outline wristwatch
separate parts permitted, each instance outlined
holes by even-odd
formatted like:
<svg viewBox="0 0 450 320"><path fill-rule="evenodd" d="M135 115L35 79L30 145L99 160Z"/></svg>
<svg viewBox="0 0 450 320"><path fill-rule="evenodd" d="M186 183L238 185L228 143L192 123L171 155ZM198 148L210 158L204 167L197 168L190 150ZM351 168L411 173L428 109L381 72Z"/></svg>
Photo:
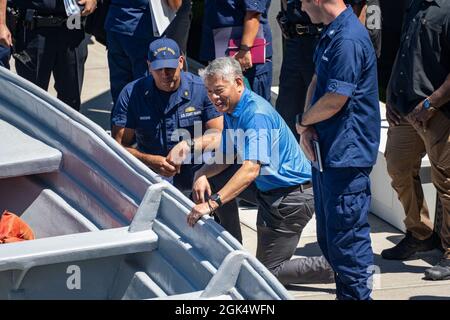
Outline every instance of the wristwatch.
<svg viewBox="0 0 450 320"><path fill-rule="evenodd" d="M426 98L423 103L423 108L427 110L430 109L431 105L431 103L429 99L430 98Z"/></svg>
<svg viewBox="0 0 450 320"><path fill-rule="evenodd" d="M297 114L296 117L296 122L299 126L304 127L308 127L307 125L303 125L302 122L302 118L303 114L301 113L299 114Z"/></svg>
<svg viewBox="0 0 450 320"><path fill-rule="evenodd" d="M431 107L431 102L428 96L428 98L425 99L422 105L423 107L423 109L432 111L436 111L436 108L432 106Z"/></svg>
<svg viewBox="0 0 450 320"><path fill-rule="evenodd" d="M241 44L240 47L240 51L244 51L247 52L251 50L251 47L248 46L244 44Z"/></svg>
<svg viewBox="0 0 450 320"><path fill-rule="evenodd" d="M215 193L211 195L209 199L216 202L217 203L220 208L223 204L221 200L220 195L217 193Z"/></svg>

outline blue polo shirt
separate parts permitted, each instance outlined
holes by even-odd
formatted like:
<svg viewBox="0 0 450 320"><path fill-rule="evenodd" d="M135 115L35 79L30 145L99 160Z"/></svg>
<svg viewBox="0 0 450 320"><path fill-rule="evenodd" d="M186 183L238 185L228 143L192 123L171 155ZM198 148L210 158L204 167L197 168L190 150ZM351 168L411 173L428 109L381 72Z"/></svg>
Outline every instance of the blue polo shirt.
<svg viewBox="0 0 450 320"><path fill-rule="evenodd" d="M154 38L153 34L151 14L148 0L111 0L111 2L105 22L105 30L140 38L149 39Z"/></svg>
<svg viewBox="0 0 450 320"><path fill-rule="evenodd" d="M266 57L271 57L273 52L272 47L272 36L270 26L268 20L268 13L271 1L272 0L204 0L203 28L200 55L200 59L204 61L211 61L215 59L215 50L213 32L214 29L219 28L235 26L243 26L245 14L249 11L261 13L260 22L263 28L264 36L268 44L266 48ZM263 68L264 64L262 65L256 65L258 69Z"/></svg>
<svg viewBox="0 0 450 320"><path fill-rule="evenodd" d="M257 161L261 164L261 171L255 182L258 189L264 192L278 188L299 185L311 180L311 165L301 150L293 134L284 121L268 101L246 88L239 102L231 114L224 114L224 128L221 146L223 153L227 155L237 155L238 161L252 160Z"/></svg>
<svg viewBox="0 0 450 320"><path fill-rule="evenodd" d="M186 129L194 138L194 121L202 122L203 133L206 129L204 124L208 121L221 115L210 102L206 90L202 81L199 77L187 72L182 72L180 87L171 94L166 94L157 89L151 76L141 78L128 84L121 92L112 113L112 124L121 127L134 129L138 148L142 152L157 155L166 156L171 149L180 141L172 135L176 129Z"/></svg>
<svg viewBox="0 0 450 320"><path fill-rule="evenodd" d="M381 122L380 117L376 57L374 49L366 29L354 14L351 7L347 6L346 10L324 29L314 54L315 70L317 77L317 84L312 101L312 106L327 93L335 93L349 97L342 110L332 117L314 125L318 133L324 167L372 167L376 162L380 137Z"/></svg>

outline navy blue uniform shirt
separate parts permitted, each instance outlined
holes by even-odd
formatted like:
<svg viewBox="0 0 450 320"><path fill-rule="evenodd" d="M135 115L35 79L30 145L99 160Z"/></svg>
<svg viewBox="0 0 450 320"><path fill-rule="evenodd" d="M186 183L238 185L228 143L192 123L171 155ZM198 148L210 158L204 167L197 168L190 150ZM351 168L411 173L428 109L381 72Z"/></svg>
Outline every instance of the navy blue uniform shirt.
<svg viewBox="0 0 450 320"><path fill-rule="evenodd" d="M154 37L153 34L151 14L148 0L111 0L111 2L105 22L105 29L108 31L112 31L127 35L141 38L150 39Z"/></svg>
<svg viewBox="0 0 450 320"><path fill-rule="evenodd" d="M169 96L157 89L151 76L141 78L128 84L122 91L114 108L112 116L112 124L121 127L134 129L138 147L141 152L157 155L166 156L171 149L177 144L179 140L172 141L172 135L176 129L187 129L194 139L194 121L203 122L203 131L206 130L205 126L206 122L221 115L210 102L202 80L197 76L182 71L180 87Z"/></svg>
<svg viewBox="0 0 450 320"><path fill-rule="evenodd" d="M272 37L270 27L268 21L268 11L271 1L272 0L204 0L204 9L203 28L202 41L200 53L200 59L206 61L211 61L215 59L215 50L213 34L213 29L234 26L243 26L245 14L250 11L261 13L260 23L262 24L265 38L268 44L266 48L266 57L272 57Z"/></svg>
<svg viewBox="0 0 450 320"><path fill-rule="evenodd" d="M348 97L348 100L344 106L337 114L330 118L314 125L318 133L322 156L325 167L369 167L375 164L379 147L381 122L380 118L376 58L375 52L367 31L354 14L350 6L324 29L314 55L314 59L317 77L317 84L312 101L312 106L327 93L336 93Z"/></svg>

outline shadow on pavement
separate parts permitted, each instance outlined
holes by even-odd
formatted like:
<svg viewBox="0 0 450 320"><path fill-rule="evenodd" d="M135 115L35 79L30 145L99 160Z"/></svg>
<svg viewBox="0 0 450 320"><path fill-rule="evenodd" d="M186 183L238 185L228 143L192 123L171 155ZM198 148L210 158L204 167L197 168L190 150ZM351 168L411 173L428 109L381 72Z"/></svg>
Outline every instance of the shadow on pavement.
<svg viewBox="0 0 450 320"><path fill-rule="evenodd" d="M331 288L320 288L297 284L289 284L291 285L287 285L286 288L288 290L306 292L316 292L334 294L336 293L336 290Z"/></svg>
<svg viewBox="0 0 450 320"><path fill-rule="evenodd" d="M408 300L450 300L450 296L435 296L424 295L420 296L413 296Z"/></svg>
<svg viewBox="0 0 450 320"><path fill-rule="evenodd" d="M81 113L93 121L106 130L110 130L110 115L112 107L112 101L109 89L108 90L93 98L83 103L81 107Z"/></svg>

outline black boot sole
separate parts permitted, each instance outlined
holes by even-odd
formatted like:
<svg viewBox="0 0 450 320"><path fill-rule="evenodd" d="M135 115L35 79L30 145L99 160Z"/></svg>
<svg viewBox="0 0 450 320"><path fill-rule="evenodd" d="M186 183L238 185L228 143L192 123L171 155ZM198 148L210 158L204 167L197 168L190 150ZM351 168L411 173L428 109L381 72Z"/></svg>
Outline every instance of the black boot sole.
<svg viewBox="0 0 450 320"><path fill-rule="evenodd" d="M415 255L425 252L428 252L433 250L437 248L430 248L432 249L428 249L418 250L411 254L405 257L384 257L381 253L381 257L386 260L396 261L400 261L407 260L411 258L415 257Z"/></svg>
<svg viewBox="0 0 450 320"><path fill-rule="evenodd" d="M425 280L437 281L450 280L450 275L442 278L440 278L429 276L425 276Z"/></svg>

